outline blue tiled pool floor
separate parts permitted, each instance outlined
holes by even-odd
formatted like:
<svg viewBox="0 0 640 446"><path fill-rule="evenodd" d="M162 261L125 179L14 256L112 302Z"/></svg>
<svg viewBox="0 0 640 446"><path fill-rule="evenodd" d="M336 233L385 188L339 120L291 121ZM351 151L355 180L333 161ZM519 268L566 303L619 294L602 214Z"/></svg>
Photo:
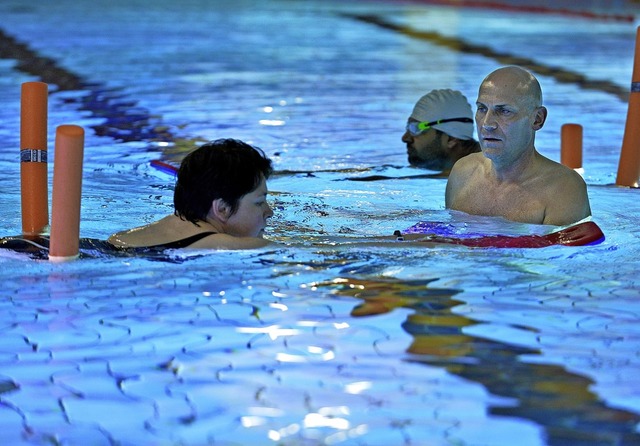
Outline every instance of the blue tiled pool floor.
<svg viewBox="0 0 640 446"><path fill-rule="evenodd" d="M224 2L112 1L107 7L67 0L44 4L7 0L0 5L2 44L0 71L0 232L12 236L20 231L18 168L20 83L50 76L49 133L52 142L56 125L73 122L86 128L81 236L101 239L122 228L143 224L171 212L173 177L149 166L154 158L175 162L199 141L230 136L253 142L272 157L278 171L269 184L275 215L267 236L280 243L256 252L170 253L168 258L90 258L56 265L0 251L0 445L514 445L632 445L640 443L640 318L638 274L638 190L613 187L625 122L636 25L634 2L591 2L590 12L633 15L632 21L502 8L452 7L444 2ZM570 121L584 125L584 167L595 220L607 236L602 244L580 248L482 249L455 247L351 246L346 238L389 234L422 220L451 224L465 231L534 232L538 228L458 215L444 210L444 180L392 179L423 173L407 166L401 134L414 101L431 88L458 88L474 102L480 80L490 71L507 61L530 64L540 78L550 116L536 143L543 154L558 160L560 125ZM392 177L382 181L345 181L374 174Z"/></svg>

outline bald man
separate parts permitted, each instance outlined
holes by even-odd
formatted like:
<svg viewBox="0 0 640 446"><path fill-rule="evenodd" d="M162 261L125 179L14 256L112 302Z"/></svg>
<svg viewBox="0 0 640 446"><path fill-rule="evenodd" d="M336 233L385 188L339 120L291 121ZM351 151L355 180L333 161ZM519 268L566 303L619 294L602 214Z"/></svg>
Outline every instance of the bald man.
<svg viewBox="0 0 640 446"><path fill-rule="evenodd" d="M475 118L477 133L482 151L460 159L452 169L446 186L445 203L447 208L477 215L500 216L509 220L526 223L556 225L568 225L592 215L585 182L580 175L573 170L543 156L535 148L535 133L544 126L548 111L542 104L542 92L538 81L531 73L519 67L509 66L494 71L483 80L479 89Z"/></svg>

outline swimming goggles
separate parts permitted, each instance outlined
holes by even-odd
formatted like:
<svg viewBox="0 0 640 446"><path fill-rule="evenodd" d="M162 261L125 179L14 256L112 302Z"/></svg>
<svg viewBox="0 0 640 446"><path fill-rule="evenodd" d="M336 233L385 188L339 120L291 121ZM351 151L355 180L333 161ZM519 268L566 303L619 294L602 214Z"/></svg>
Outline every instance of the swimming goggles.
<svg viewBox="0 0 640 446"><path fill-rule="evenodd" d="M416 136L433 127L432 126L441 124L449 122L456 122L473 123L473 120L470 118L463 117L459 118L454 118L444 119L428 122L423 122L411 121L407 122L406 129L411 135Z"/></svg>

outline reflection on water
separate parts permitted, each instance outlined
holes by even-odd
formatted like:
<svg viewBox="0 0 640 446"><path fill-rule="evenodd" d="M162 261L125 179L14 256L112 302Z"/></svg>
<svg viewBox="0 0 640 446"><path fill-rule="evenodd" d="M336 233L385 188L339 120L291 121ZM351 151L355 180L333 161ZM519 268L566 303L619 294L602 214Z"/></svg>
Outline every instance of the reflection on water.
<svg viewBox="0 0 640 446"><path fill-rule="evenodd" d="M407 361L440 366L461 377L480 383L495 395L513 399L513 404L495 405L489 409L492 414L530 419L544 426L551 445L579 445L583 443L608 445L629 444L639 439L633 428L640 421L640 417L632 413L607 407L589 390L592 380L568 372L560 366L530 363L521 356L538 355L539 351L467 335L464 329L477 323L452 311L463 301L452 298L463 290L433 287L437 279L415 280L345 278L341 277L315 285L332 289L335 294L359 298L363 301L353 308L351 315L355 317L373 317L401 308L413 310L402 324L405 331L412 335L413 341L407 348Z"/></svg>
<svg viewBox="0 0 640 446"><path fill-rule="evenodd" d="M38 79L51 83L50 125L73 122L87 127L82 236L103 239L119 229L145 224L171 212L173 178L148 166L157 157L176 163L201 140L232 136L257 144L273 158L278 172L269 182L276 211L268 236L285 244L269 252L177 255L173 262L107 257L55 266L23 258L1 257L4 277L0 347L0 444L209 444L276 444L472 444L513 445L516 435L521 444L540 445L539 432L544 428L551 444L640 444L633 428L638 421L638 257L637 192L613 187L625 117L635 27L629 24L482 9L448 8L428 2L296 2L276 0L203 6L202 1L144 3L116 0L103 9L68 0L23 6L23 0L0 1L3 37L0 43L1 163L2 236L18 232L17 156L20 82ZM453 225L457 232L532 234L532 228L461 218L444 210L445 180L418 178L423 173L407 166L401 134L414 101L429 88L459 88L473 102L481 78L500 63L527 63L541 75L550 117L536 141L543 154L558 160L560 124L571 121L585 126L584 166L595 218L608 240L593 247L495 250L443 246L420 250L398 244L371 249L347 245L336 238L388 235L423 220ZM626 408L637 415L604 406L594 392L611 406ZM525 332L525 343L509 334ZM319 284L320 293L300 285Z"/></svg>

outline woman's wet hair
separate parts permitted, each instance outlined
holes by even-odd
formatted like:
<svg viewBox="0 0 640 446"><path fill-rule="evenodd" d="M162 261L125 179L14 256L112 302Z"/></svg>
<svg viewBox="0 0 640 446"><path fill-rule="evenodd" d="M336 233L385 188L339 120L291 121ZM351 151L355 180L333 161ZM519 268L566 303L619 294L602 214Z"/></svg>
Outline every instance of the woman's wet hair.
<svg viewBox="0 0 640 446"><path fill-rule="evenodd" d="M174 202L175 214L182 219L190 221L197 225L199 221L205 221L213 201L220 198L230 207L232 214L236 212L241 198L258 187L263 178L267 180L273 171L272 162L261 149L235 139L219 139L204 144L186 156L182 162L178 172L174 195Z"/></svg>

